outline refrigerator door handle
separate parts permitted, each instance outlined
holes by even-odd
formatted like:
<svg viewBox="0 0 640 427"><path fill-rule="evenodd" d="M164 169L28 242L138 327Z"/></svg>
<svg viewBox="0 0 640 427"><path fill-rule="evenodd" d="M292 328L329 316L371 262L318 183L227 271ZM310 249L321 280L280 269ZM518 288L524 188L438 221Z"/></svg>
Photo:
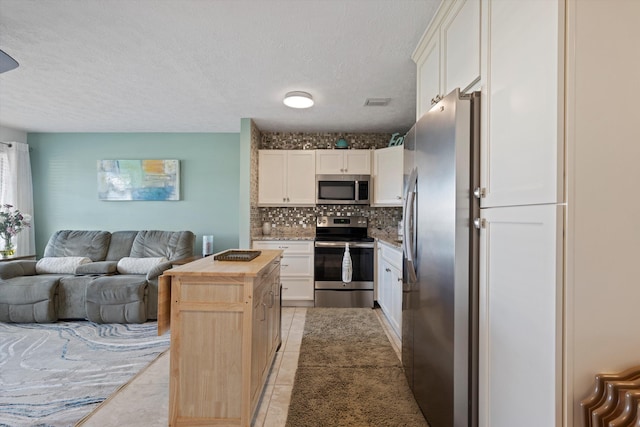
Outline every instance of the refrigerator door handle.
<svg viewBox="0 0 640 427"><path fill-rule="evenodd" d="M415 191L417 184L417 168L413 168L409 176L405 190L405 197L403 210L404 214L403 235L403 250L408 264L409 282L414 284L417 280L417 277L413 260L414 256L413 251L414 245L414 217Z"/></svg>

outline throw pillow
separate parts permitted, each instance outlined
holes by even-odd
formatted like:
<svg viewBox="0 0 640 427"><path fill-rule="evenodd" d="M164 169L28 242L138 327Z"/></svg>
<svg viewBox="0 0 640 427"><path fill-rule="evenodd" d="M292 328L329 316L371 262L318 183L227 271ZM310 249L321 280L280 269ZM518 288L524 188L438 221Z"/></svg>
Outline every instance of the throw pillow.
<svg viewBox="0 0 640 427"><path fill-rule="evenodd" d="M77 266L93 262L87 257L44 257L37 261L36 266L36 274L75 274Z"/></svg>
<svg viewBox="0 0 640 427"><path fill-rule="evenodd" d="M118 262L117 269L120 274L147 274L151 269L157 265L168 261L167 257L147 257L143 258L123 257Z"/></svg>

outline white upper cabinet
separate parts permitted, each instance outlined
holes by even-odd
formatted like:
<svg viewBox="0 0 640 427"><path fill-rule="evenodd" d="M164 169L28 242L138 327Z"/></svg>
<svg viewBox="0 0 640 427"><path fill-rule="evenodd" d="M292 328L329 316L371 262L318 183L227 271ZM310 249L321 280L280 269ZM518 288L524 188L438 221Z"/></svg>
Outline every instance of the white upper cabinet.
<svg viewBox="0 0 640 427"><path fill-rule="evenodd" d="M563 82L564 66L558 59L563 57L564 36L561 32L563 24L562 2L550 1L507 1L485 0L483 4L483 42L484 50L482 62L483 87L481 117L481 186L484 192L481 207L490 207L563 202L563 138L562 134Z"/></svg>
<svg viewBox="0 0 640 427"><path fill-rule="evenodd" d="M329 150L315 150L316 154L316 174L338 174L361 175L369 175L371 171L371 159L370 150L365 150L331 149Z"/></svg>
<svg viewBox="0 0 640 427"><path fill-rule="evenodd" d="M402 206L403 166L403 145L374 150L373 161L373 195L372 206Z"/></svg>
<svg viewBox="0 0 640 427"><path fill-rule="evenodd" d="M315 205L315 152L311 150L259 150L258 192L258 205L265 206L304 205L310 206Z"/></svg>
<svg viewBox="0 0 640 427"><path fill-rule="evenodd" d="M476 0L457 0L443 2L412 56L417 65L417 120L429 110L434 103L457 87L463 91L474 88L480 77L481 66L480 53L480 2Z"/></svg>
<svg viewBox="0 0 640 427"><path fill-rule="evenodd" d="M442 92L440 84L440 48L439 33L435 33L431 39L426 44L419 57L415 58L417 66L417 100L416 121L429 110L437 97L441 96Z"/></svg>
<svg viewBox="0 0 640 427"><path fill-rule="evenodd" d="M443 52L442 76L443 96L449 93L456 88L459 88L463 91L480 79L480 0L458 0L454 4L444 20L441 30L441 36Z"/></svg>

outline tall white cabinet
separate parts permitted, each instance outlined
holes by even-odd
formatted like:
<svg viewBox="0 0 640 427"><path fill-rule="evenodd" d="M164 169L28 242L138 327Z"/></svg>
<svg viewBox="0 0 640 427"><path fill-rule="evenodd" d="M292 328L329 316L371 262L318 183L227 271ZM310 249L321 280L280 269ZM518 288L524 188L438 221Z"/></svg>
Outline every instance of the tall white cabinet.
<svg viewBox="0 0 640 427"><path fill-rule="evenodd" d="M630 54L638 51L640 4L637 0L480 0L480 18L481 158L480 338L479 426L583 426L578 402L588 395L596 373L620 371L637 364L640 357L640 337L633 328L640 322L640 289L637 278L640 200L635 195L640 176L637 160L640 156L637 127L640 113L633 95L640 87L640 55ZM448 91L442 66L447 49L443 34L449 11L469 2L445 1L415 53L418 73L418 116L425 107L423 89L435 86ZM439 74L425 73L433 56L439 50Z"/></svg>
<svg viewBox="0 0 640 427"><path fill-rule="evenodd" d="M523 1L487 0L482 3L482 82L480 187L482 228L480 234L480 250L479 425L483 427L534 426L561 426L563 314L562 249L564 208L563 189L563 101L562 84L565 70L559 60L563 52L563 32L564 6L562 1ZM515 393L514 389L526 383L527 393Z"/></svg>

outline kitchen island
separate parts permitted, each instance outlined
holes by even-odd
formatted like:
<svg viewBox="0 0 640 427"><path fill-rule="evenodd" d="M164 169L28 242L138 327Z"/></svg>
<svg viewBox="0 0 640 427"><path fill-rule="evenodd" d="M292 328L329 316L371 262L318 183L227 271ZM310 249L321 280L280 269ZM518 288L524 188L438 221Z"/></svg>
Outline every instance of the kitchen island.
<svg viewBox="0 0 640 427"><path fill-rule="evenodd" d="M280 261L282 250L262 250L258 257L250 261L217 261L211 256L167 270L159 279L158 333L163 334L171 327L170 364L169 426L201 426L224 425L249 427L277 349L280 344Z"/></svg>

